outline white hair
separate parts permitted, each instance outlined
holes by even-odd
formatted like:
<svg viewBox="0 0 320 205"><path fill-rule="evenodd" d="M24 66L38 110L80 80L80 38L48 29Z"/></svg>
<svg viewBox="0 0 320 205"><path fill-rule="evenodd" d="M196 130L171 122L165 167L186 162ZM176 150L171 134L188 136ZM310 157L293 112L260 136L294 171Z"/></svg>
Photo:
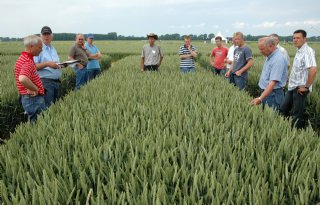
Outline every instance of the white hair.
<svg viewBox="0 0 320 205"><path fill-rule="evenodd" d="M30 35L24 38L24 46L27 47L32 45L33 46L37 45L39 42L42 42L42 39L39 37L35 35Z"/></svg>
<svg viewBox="0 0 320 205"><path fill-rule="evenodd" d="M258 40L258 43L263 43L265 47L266 46L270 46L272 45L276 46L277 44L276 39L273 37L267 36L269 37L263 37Z"/></svg>

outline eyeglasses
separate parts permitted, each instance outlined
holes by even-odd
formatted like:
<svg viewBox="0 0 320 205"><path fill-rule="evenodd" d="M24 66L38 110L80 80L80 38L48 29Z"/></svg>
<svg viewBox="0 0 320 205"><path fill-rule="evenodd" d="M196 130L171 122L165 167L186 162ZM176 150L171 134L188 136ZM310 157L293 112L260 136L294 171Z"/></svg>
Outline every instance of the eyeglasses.
<svg viewBox="0 0 320 205"><path fill-rule="evenodd" d="M85 40L83 39L77 39L80 40Z"/></svg>

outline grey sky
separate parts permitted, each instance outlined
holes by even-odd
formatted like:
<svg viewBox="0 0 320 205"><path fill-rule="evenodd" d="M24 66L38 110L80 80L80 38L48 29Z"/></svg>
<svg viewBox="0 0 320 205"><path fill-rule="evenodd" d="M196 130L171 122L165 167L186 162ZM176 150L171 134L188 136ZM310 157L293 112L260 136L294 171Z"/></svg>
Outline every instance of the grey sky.
<svg viewBox="0 0 320 205"><path fill-rule="evenodd" d="M0 5L0 11L1 15L0 22L0 36L5 37L23 37L30 34L39 33L42 26L47 25L51 27L54 33L98 33L105 34L111 32L116 32L121 35L128 35L143 36L150 32L154 32L161 35L169 33L190 34L216 33L220 31L224 36L230 36L237 31L241 31L245 34L258 35L277 33L280 35L291 35L294 30L299 29L305 29L309 36L320 36L320 1L316 0L293 1L285 0L272 0L264 1L240 0L236 1L226 0L109 0L52 0L45 1L35 0L31 1L19 0L1 0Z"/></svg>

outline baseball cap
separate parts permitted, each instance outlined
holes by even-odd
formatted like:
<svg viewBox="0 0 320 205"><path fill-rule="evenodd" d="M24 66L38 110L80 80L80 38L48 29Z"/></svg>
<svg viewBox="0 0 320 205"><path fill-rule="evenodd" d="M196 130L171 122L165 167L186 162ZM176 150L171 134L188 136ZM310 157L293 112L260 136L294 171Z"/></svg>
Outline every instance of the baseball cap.
<svg viewBox="0 0 320 205"><path fill-rule="evenodd" d="M87 36L87 38L94 39L94 38L93 34L89 33Z"/></svg>
<svg viewBox="0 0 320 205"><path fill-rule="evenodd" d="M52 31L50 27L46 26L44 26L43 28L42 26L41 33L42 34L47 34L45 33L52 34Z"/></svg>

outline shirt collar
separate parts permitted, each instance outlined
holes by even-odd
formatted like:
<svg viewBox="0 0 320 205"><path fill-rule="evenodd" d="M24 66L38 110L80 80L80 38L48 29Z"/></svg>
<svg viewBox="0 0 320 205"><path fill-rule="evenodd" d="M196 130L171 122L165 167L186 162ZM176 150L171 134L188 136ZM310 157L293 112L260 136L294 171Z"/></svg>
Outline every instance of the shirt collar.
<svg viewBox="0 0 320 205"><path fill-rule="evenodd" d="M24 50L21 54L31 59L33 59L34 56L30 53L25 51Z"/></svg>
<svg viewBox="0 0 320 205"><path fill-rule="evenodd" d="M43 49L50 49L51 47L51 45L49 45L51 44L47 45L43 43Z"/></svg>
<svg viewBox="0 0 320 205"><path fill-rule="evenodd" d="M298 50L297 48L297 52L299 52L299 53L304 51L305 50L307 46L307 42L305 42Z"/></svg>
<svg viewBox="0 0 320 205"><path fill-rule="evenodd" d="M279 49L278 48L276 49L268 56L267 57L268 61L271 57L272 59L272 55L273 57L277 51L278 53Z"/></svg>

